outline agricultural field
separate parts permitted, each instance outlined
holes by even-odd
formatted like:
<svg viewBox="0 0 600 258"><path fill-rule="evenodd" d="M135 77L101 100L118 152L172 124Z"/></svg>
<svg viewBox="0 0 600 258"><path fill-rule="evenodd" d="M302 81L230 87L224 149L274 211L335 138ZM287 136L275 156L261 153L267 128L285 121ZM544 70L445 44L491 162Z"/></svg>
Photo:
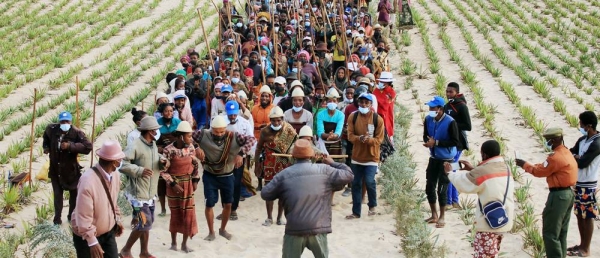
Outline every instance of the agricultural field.
<svg viewBox="0 0 600 258"><path fill-rule="evenodd" d="M509 161L511 173L516 181L515 192L516 211L515 228L502 240L501 257L545 257L541 235L541 214L547 198L548 189L545 179L535 178L514 165L514 151L518 151L525 160L536 163L543 162L549 150L545 149L542 134L546 127L562 127L566 133L565 143L570 149L581 135L578 130L578 114L586 110L600 112L600 74L597 69L600 64L600 26L598 16L600 9L600 1L569 1L431 0L413 1L412 9L416 24L413 29L391 38L400 53L392 63L401 64L394 69L402 78L396 86L401 95L399 102L414 114L409 132L410 151L416 164L417 187L424 189L428 150L422 146L423 120L427 110L424 104L435 95L445 96L446 85L452 81L458 82L467 100L474 129L468 134L470 149L462 158L476 162L481 161L479 149L484 140L495 139L501 143L503 154ZM477 200L475 195L461 194L461 210L454 210L446 217L446 228L432 230L439 244L444 244L450 257L468 257L472 250L470 243L475 235L468 232L472 227ZM579 244L579 235L575 216L572 216L569 229L568 246ZM593 245L591 252L597 254L600 248ZM600 237L596 231L592 241L599 241ZM423 208L423 213L428 215L429 209Z"/></svg>

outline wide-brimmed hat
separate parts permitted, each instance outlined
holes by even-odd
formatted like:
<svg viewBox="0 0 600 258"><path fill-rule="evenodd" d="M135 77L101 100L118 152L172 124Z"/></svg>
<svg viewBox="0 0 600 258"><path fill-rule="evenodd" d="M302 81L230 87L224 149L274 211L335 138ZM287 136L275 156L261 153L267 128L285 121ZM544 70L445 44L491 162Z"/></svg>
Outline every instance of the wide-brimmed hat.
<svg viewBox="0 0 600 258"><path fill-rule="evenodd" d="M276 118L285 116L283 111L279 106L276 106L272 108L269 114L269 118Z"/></svg>
<svg viewBox="0 0 600 258"><path fill-rule="evenodd" d="M317 44L314 50L317 51L323 51L328 52L327 43L321 42Z"/></svg>
<svg viewBox="0 0 600 258"><path fill-rule="evenodd" d="M181 121L178 126L176 130L178 132L186 133L190 133L194 131L189 123L190 122L185 121Z"/></svg>
<svg viewBox="0 0 600 258"><path fill-rule="evenodd" d="M395 81L391 72L381 72L379 79L380 82L391 82Z"/></svg>
<svg viewBox="0 0 600 258"><path fill-rule="evenodd" d="M293 158L300 159L307 159L313 157L315 154L314 149L313 151L312 144L307 140L303 139L299 139L295 142L293 150L291 154Z"/></svg>
<svg viewBox="0 0 600 258"><path fill-rule="evenodd" d="M138 126L138 130L142 131L149 130L154 130L158 129L163 126L158 124L157 119L153 116L145 116L140 122L140 126Z"/></svg>
<svg viewBox="0 0 600 258"><path fill-rule="evenodd" d="M340 98L339 92L334 88L330 88L325 97L328 98L334 98L336 99Z"/></svg>
<svg viewBox="0 0 600 258"><path fill-rule="evenodd" d="M103 143L103 144L101 148L96 151L97 156L101 159L109 161L113 161L125 158L125 154L122 150L122 148L118 141L112 140L108 140Z"/></svg>

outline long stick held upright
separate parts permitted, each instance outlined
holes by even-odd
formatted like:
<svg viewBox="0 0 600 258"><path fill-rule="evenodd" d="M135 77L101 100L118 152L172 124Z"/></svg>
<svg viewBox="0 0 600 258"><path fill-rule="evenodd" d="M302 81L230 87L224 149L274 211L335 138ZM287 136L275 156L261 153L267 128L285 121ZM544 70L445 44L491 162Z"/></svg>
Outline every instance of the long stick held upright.
<svg viewBox="0 0 600 258"><path fill-rule="evenodd" d="M31 126L30 139L31 140L30 145L29 169L29 176L28 180L30 187L32 183L31 176L32 178L32 171L33 151L34 140L35 124L36 112L37 92L37 88L34 89L33 109L32 122Z"/></svg>
<svg viewBox="0 0 600 258"><path fill-rule="evenodd" d="M92 120L92 125L91 140L92 146L93 146L95 139L95 130L96 112L96 108L97 100L98 90L99 89L95 88L94 97ZM92 148L90 158L90 167L94 166L93 165L94 157L94 148Z"/></svg>
<svg viewBox="0 0 600 258"><path fill-rule="evenodd" d="M78 98L79 100L79 88L80 86L78 76L76 76L76 90L75 101L76 119L77 122L76 126L79 127L80 127L80 116L79 103Z"/></svg>
<svg viewBox="0 0 600 258"><path fill-rule="evenodd" d="M205 28L203 22L203 18L199 7L197 10L201 26L201 28L203 32L204 38L209 56L210 60L211 58L213 70L215 69L215 64L210 47L209 39L208 39ZM220 38L220 35L219 36ZM219 43L220 45L220 42Z"/></svg>

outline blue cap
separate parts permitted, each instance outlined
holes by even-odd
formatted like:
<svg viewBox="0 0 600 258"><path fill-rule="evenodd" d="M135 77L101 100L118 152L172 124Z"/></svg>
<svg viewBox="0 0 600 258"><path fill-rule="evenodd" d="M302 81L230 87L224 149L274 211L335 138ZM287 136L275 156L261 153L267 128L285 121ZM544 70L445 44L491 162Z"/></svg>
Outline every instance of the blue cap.
<svg viewBox="0 0 600 258"><path fill-rule="evenodd" d="M367 52L367 48L366 47L362 47L359 49L359 53L366 53Z"/></svg>
<svg viewBox="0 0 600 258"><path fill-rule="evenodd" d="M72 117L71 113L67 111L64 111L60 113L58 119L59 123L61 121L72 121Z"/></svg>
<svg viewBox="0 0 600 258"><path fill-rule="evenodd" d="M367 93L363 93L357 98L359 99L363 98L368 100L372 102L373 102L373 96L371 94Z"/></svg>
<svg viewBox="0 0 600 258"><path fill-rule="evenodd" d="M225 86L224 84L221 88L221 92L227 92L232 93L233 91L233 89L231 85L227 84Z"/></svg>
<svg viewBox="0 0 600 258"><path fill-rule="evenodd" d="M352 8L350 7L346 7L345 9L345 13L351 13L352 12Z"/></svg>
<svg viewBox="0 0 600 258"><path fill-rule="evenodd" d="M229 100L225 105L225 107L227 115L235 115L239 114L239 104L234 100Z"/></svg>
<svg viewBox="0 0 600 258"><path fill-rule="evenodd" d="M442 106L442 108L445 104L445 99L439 96L434 96L430 101L425 104L429 106L430 107L437 107Z"/></svg>

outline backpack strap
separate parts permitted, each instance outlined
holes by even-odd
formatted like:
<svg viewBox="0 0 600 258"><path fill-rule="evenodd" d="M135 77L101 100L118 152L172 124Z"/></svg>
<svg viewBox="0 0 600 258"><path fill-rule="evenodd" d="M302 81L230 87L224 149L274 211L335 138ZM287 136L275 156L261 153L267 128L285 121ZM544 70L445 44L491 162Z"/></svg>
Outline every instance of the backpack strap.
<svg viewBox="0 0 600 258"><path fill-rule="evenodd" d="M507 180L506 187L502 204L504 206L507 196L510 180L511 173L509 168L507 165ZM478 202L480 210L482 214L484 213L483 210L482 205L479 199L478 198Z"/></svg>

